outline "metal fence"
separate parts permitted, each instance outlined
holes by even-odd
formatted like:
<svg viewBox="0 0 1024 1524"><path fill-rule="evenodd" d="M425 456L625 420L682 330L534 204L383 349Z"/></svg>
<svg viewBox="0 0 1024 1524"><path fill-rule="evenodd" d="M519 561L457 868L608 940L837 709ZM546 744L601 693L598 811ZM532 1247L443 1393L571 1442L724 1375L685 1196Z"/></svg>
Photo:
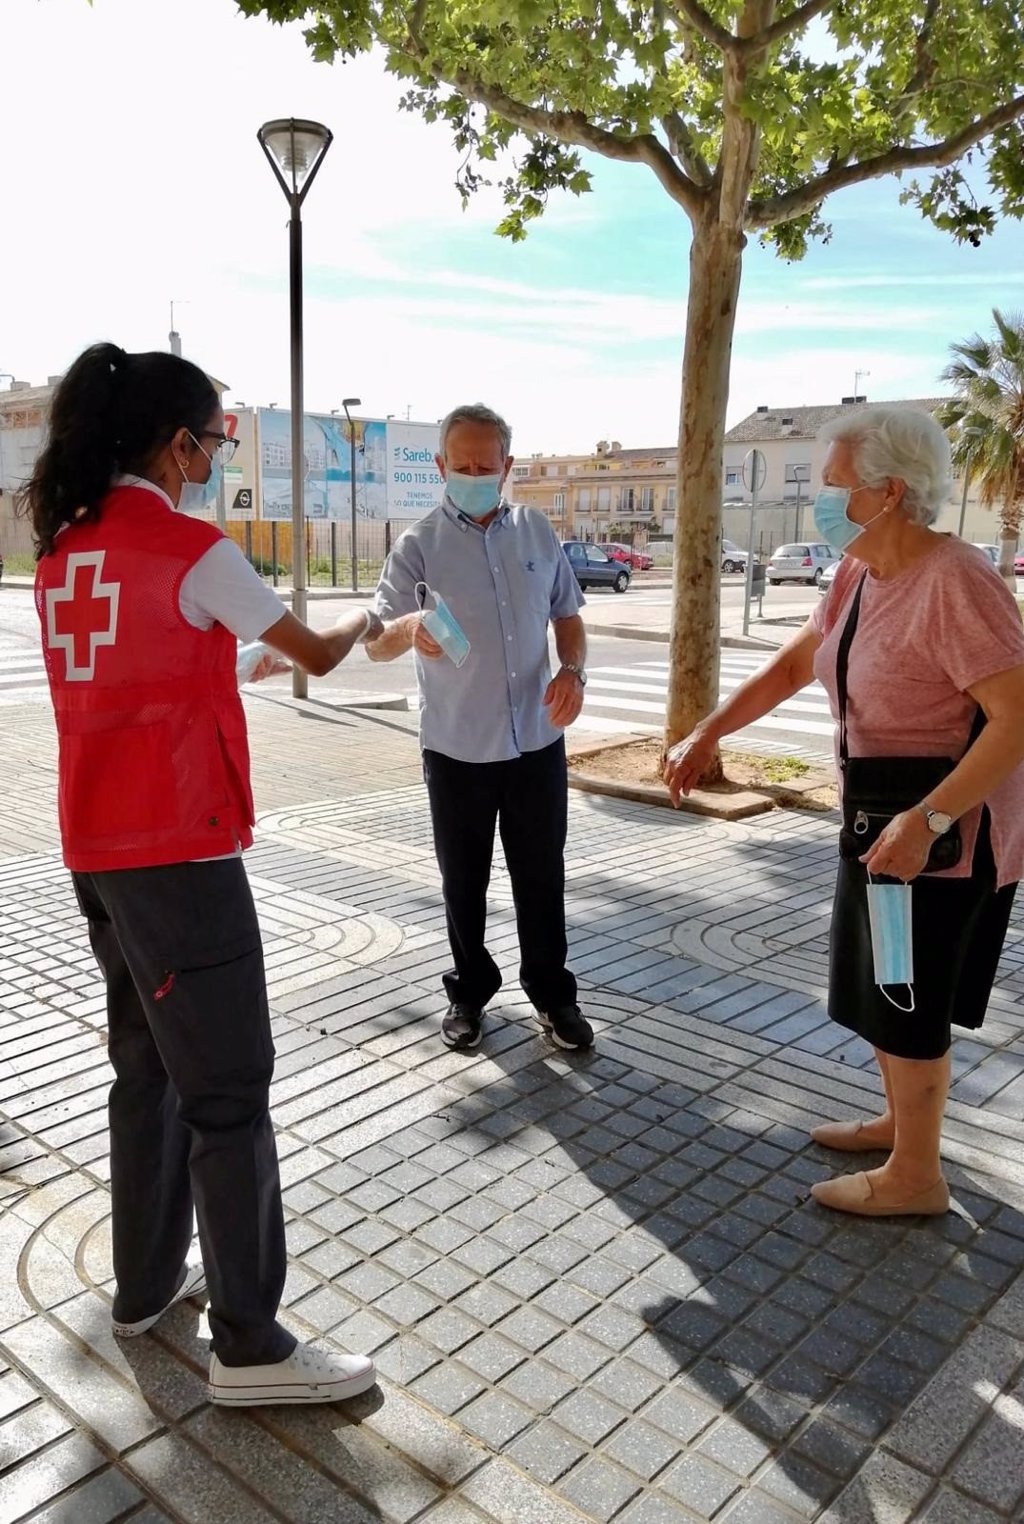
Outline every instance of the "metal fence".
<svg viewBox="0 0 1024 1524"><path fill-rule="evenodd" d="M291 521L232 521L225 527L255 569L273 585L291 584L293 560L293 534ZM352 535L350 522L307 520L305 528L306 585L350 587L352 583ZM357 523L355 545L359 586L373 585L393 544L415 520L365 520Z"/></svg>

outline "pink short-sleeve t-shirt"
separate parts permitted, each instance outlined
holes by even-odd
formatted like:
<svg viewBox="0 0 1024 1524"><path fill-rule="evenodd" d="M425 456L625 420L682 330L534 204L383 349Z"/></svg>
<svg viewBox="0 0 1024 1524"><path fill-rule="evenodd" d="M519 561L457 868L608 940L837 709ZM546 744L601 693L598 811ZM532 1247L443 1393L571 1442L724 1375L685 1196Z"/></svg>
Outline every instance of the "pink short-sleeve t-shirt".
<svg viewBox="0 0 1024 1524"><path fill-rule="evenodd" d="M1024 630L1016 603L986 554L952 536L944 536L935 548L898 576L882 580L867 571L857 627L848 661L848 744L850 756L932 755L959 759L965 751L977 706L967 689L984 679L1024 664ZM839 641L857 588L867 568L849 554L841 562L829 594L815 610L811 622L822 640L813 662L815 674L828 693L833 717L838 721L836 666ZM991 814L991 836L999 886L1024 878L1024 764L994 789L986 802ZM980 805L960 820L965 849L960 863L943 877L968 877L981 813Z"/></svg>

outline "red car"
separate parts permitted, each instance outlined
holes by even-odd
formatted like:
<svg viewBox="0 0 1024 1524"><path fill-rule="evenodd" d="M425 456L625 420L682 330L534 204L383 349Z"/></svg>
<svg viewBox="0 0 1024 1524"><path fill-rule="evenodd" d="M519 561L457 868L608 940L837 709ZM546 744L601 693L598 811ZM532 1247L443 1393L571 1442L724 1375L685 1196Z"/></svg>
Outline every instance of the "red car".
<svg viewBox="0 0 1024 1524"><path fill-rule="evenodd" d="M1014 570L1016 575L1020 576L1024 576L1024 553L1019 552L1015 555L1014 564Z"/></svg>
<svg viewBox="0 0 1024 1524"><path fill-rule="evenodd" d="M616 542L601 542L597 545L610 559L630 565L633 569L646 570L650 569L654 566L653 558L645 552L635 550L624 544Z"/></svg>

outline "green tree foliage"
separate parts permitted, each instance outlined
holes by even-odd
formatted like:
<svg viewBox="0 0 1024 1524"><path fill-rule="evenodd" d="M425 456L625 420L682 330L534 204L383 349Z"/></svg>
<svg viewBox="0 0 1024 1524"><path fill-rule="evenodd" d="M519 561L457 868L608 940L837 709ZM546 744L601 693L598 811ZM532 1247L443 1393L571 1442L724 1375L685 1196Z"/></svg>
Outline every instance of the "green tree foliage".
<svg viewBox="0 0 1024 1524"><path fill-rule="evenodd" d="M555 190L580 194L591 187L581 149L646 167L690 220L691 235L680 425L676 571L667 740L685 734L717 697L721 459L731 346L745 238L754 233L788 259L800 258L811 238L828 238L825 203L835 191L886 175L903 178L902 199L959 241L975 244L1002 218L1024 212L1024 37L1019 0L671 0L252 0L236 0L243 13L303 23L313 55L326 62L378 48L388 69L407 83L403 106L450 127L460 159L455 183L464 198L497 175L507 207L498 231L519 240Z"/></svg>
<svg viewBox="0 0 1024 1524"><path fill-rule="evenodd" d="M995 333L989 338L977 334L950 347L952 359L942 372L942 379L952 383L955 396L937 410L937 417L950 433L954 465L962 475L968 471L979 486L982 503L999 509L1002 546L1000 568L1012 576L1013 558L1024 512L1024 315L1005 317L999 309L993 309Z"/></svg>

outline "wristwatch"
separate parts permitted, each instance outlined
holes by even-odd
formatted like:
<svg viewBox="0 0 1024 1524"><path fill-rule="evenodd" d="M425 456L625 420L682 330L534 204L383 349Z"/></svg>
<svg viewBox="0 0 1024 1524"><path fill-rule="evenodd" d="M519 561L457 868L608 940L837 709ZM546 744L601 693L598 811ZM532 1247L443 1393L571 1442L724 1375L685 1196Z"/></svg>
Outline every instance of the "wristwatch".
<svg viewBox="0 0 1024 1524"><path fill-rule="evenodd" d="M949 831L953 823L952 817L947 813L930 808L923 802L916 806L923 813L929 829L934 835L939 836Z"/></svg>
<svg viewBox="0 0 1024 1524"><path fill-rule="evenodd" d="M585 687L587 682L587 675L583 666L576 664L563 662L561 665L561 670L573 673L578 679L582 687Z"/></svg>

